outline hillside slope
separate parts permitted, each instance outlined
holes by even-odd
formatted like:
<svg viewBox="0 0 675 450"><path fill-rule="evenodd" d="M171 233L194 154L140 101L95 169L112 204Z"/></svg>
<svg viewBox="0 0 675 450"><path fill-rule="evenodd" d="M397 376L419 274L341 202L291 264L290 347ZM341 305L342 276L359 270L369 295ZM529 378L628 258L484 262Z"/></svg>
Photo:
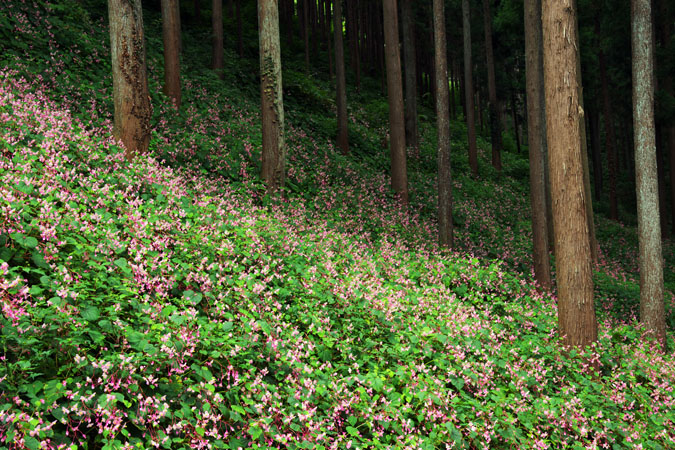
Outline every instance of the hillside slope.
<svg viewBox="0 0 675 450"><path fill-rule="evenodd" d="M507 176L496 176L483 157L481 181L466 177L465 141L455 143L457 233L462 253L440 251L435 244L433 130L426 124L421 152L410 155L412 208L405 212L395 202L388 183L386 152L379 146L383 119L376 89L360 94L364 107L351 110L355 148L352 157L341 156L330 143L329 115L311 108L311 99L331 110L330 91L321 82L289 70L289 187L286 200L267 199L257 174L260 145L255 80L244 71L255 63L230 59L228 77L222 83L199 63L208 52L200 28L185 33L185 107L177 113L160 93L161 64L156 12L146 11L154 116L152 156L129 165L111 138L111 92L105 22L74 2L1 1L0 36L5 37L0 75L0 296L2 305L0 348L0 441L5 448L324 448L672 448L675 444L674 362L671 355L660 355L634 322L634 261L623 257L633 246L605 247L597 283L602 321L598 345L584 354L562 354L556 332L555 297L540 294L530 282L525 160L506 153ZM601 224L616 235L630 238L631 228ZM667 256L672 271L672 247Z"/></svg>

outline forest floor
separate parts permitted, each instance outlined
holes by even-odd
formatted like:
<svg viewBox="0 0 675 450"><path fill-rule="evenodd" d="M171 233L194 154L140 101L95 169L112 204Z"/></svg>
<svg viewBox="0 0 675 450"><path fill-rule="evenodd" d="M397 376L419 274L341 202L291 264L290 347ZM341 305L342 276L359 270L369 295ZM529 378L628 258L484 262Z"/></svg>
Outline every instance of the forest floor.
<svg viewBox="0 0 675 450"><path fill-rule="evenodd" d="M563 352L556 328L556 297L538 290L532 280L527 158L505 134L504 173L496 173L489 164L488 144L480 138L480 178L469 177L464 124L452 122L455 238L457 251L441 250L436 243L435 140L430 110L422 107L420 148L408 154L411 207L401 209L389 187L388 153L381 143L386 133L387 108L379 82L365 77L359 93L349 92L351 155L343 156L334 147L334 92L323 73L309 75L291 68L295 60L284 61L284 101L287 119L288 179L285 199L269 199L258 176L261 143L255 39L247 35L246 59L236 57L228 40L224 81L209 71L209 29L183 24L183 105L178 112L162 94L161 24L157 11L145 11L153 121L151 156L128 163L111 137L112 95L107 28L103 12L74 0L55 2L0 1L0 346L0 449L252 448L315 449L558 448L675 448L675 359L661 353L637 322L639 295L635 217L625 208L620 224L595 215L601 254L594 273L599 331L598 344L583 352ZM675 345L675 246L668 240L665 247L669 346Z"/></svg>

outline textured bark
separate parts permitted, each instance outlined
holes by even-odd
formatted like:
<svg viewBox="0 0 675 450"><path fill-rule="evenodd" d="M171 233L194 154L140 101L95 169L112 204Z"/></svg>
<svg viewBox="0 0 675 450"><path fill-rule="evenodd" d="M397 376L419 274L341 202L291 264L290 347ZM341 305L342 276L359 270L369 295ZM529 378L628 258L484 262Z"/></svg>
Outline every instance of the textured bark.
<svg viewBox="0 0 675 450"><path fill-rule="evenodd" d="M438 158L438 202L439 242L442 247L453 248L452 198L452 184L450 154L450 142L449 111L448 107L449 97L445 24L444 0L433 0L434 49L436 76L436 105L438 142L437 146Z"/></svg>
<svg viewBox="0 0 675 450"><path fill-rule="evenodd" d="M115 139L124 143L126 159L131 160L138 154L147 154L150 136L150 120L152 112L148 88L141 0L108 0L112 65L114 117L113 134Z"/></svg>
<svg viewBox="0 0 675 450"><path fill-rule="evenodd" d="M544 44L544 66L546 101L546 119L552 201L553 209L558 292L558 313L559 333L564 337L564 345L583 347L591 344L597 340L597 324L595 315L588 225L586 215L580 133L580 118L579 91L576 60L578 43L575 6L573 0L543 0L542 17Z"/></svg>
<svg viewBox="0 0 675 450"><path fill-rule="evenodd" d="M164 86L163 90L166 95L172 98L177 108L179 108L181 103L180 62L179 54L180 40L180 21L178 0L162 0L161 5L163 32L164 60Z"/></svg>
<svg viewBox="0 0 675 450"><path fill-rule="evenodd" d="M401 68L399 50L398 14L396 0L383 0L384 37L385 45L386 74L389 105L390 139L391 174L392 186L402 203L407 205L408 199L405 134L404 113Z"/></svg>
<svg viewBox="0 0 675 450"><path fill-rule="evenodd" d="M601 90L603 105L603 120L605 135L605 145L608 163L609 187L608 185L609 193L610 208L609 219L617 221L618 219L617 184L618 158L614 131L611 100L609 92L609 85L604 54L601 48L598 53L598 62L600 74ZM599 34L599 17L596 21L596 34Z"/></svg>
<svg viewBox="0 0 675 450"><path fill-rule="evenodd" d="M348 127L347 106L346 95L346 85L344 55L343 40L342 13L342 0L335 0L334 19L334 31L335 53L337 107L338 137L338 146L341 150L343 154L349 154Z"/></svg>
<svg viewBox="0 0 675 450"><path fill-rule="evenodd" d="M221 79L224 78L224 46L223 23L222 0L212 0L212 67Z"/></svg>
<svg viewBox="0 0 675 450"><path fill-rule="evenodd" d="M402 0L401 7L401 14L403 41L403 45L405 76L405 117L406 141L408 146L417 148L418 144L417 115L416 76L416 57L415 46L414 23L412 9L412 0Z"/></svg>
<svg viewBox="0 0 675 450"><path fill-rule="evenodd" d="M285 178L285 152L284 129L284 115L282 89L282 78L280 52L279 23L277 0L258 0L258 14L261 80L262 128L262 177L267 186L268 191L273 193L279 190L284 186Z"/></svg>
<svg viewBox="0 0 675 450"><path fill-rule="evenodd" d="M478 165L476 135L475 122L475 116L474 93L472 75L471 32L470 23L470 11L469 0L462 0L463 32L464 58L464 83L466 112L465 110L467 124L469 165L474 176L478 176Z"/></svg>
<svg viewBox="0 0 675 450"><path fill-rule="evenodd" d="M530 170L530 179L533 243L533 261L535 277L540 286L547 290L551 289L551 277L546 206L545 161L544 147L545 143L545 125L542 114L544 108L543 87L542 31L541 18L541 0L524 0L526 75L528 139Z"/></svg>
<svg viewBox="0 0 675 450"><path fill-rule="evenodd" d="M598 263L598 251L594 221L594 215L592 205L592 199L590 179L590 171L589 167L585 116L584 109L584 104L583 87L581 71L581 60L580 47L577 45L577 56L576 60L577 68L577 72L578 100L580 109L579 120L579 128L582 160L584 188L584 195L589 234L589 243L591 251L591 257L594 264ZM577 24L576 34L579 35ZM576 2L576 0L571 1Z"/></svg>
<svg viewBox="0 0 675 450"><path fill-rule="evenodd" d="M490 6L490 0L483 0L483 12L486 49L485 47L488 79L489 103L489 120L492 151L492 165L496 170L501 171L502 167L501 154L502 145L501 126L499 112L499 106L497 94L495 70L492 37L492 28Z"/></svg>
<svg viewBox="0 0 675 450"><path fill-rule="evenodd" d="M650 0L631 0L632 34L633 115L638 223L639 248L640 296L640 320L645 326L659 341L664 348L666 341L663 268L659 211L654 122L653 49L653 43Z"/></svg>

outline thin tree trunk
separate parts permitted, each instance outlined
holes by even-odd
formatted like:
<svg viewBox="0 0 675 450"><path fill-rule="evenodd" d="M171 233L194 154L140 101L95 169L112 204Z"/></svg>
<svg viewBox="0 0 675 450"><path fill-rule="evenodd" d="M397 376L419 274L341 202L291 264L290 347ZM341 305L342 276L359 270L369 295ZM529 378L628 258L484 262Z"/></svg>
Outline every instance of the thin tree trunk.
<svg viewBox="0 0 675 450"><path fill-rule="evenodd" d="M337 107L338 137L338 145L344 155L349 153L348 126L346 91L345 69L344 58L343 38L342 15L342 0L335 0L334 23L334 31L335 53Z"/></svg>
<svg viewBox="0 0 675 450"><path fill-rule="evenodd" d="M212 67L221 79L224 78L224 46L223 25L222 4L222 0L212 0L212 7Z"/></svg>
<svg viewBox="0 0 675 450"><path fill-rule="evenodd" d="M162 0L161 5L163 32L164 62L164 86L163 91L168 97L172 98L176 108L180 108L181 100L180 67L179 49L180 35L180 26L179 5L177 0Z"/></svg>
<svg viewBox="0 0 675 450"><path fill-rule="evenodd" d="M243 47L243 36L242 25L241 4L241 0L236 0L235 5L236 12L237 30L237 45L239 57L243 58L244 54Z"/></svg>
<svg viewBox="0 0 675 450"><path fill-rule="evenodd" d="M517 149L517 153L520 154L521 152L521 138L520 133L518 115L516 103L516 96L515 92L512 92L511 97L511 107L512 117L514 128L515 137Z"/></svg>
<svg viewBox="0 0 675 450"><path fill-rule="evenodd" d="M401 16L403 32L403 43L405 78L405 99L406 141L408 146L416 148L418 146L417 115L416 81L415 64L416 58L415 45L414 24L412 12L412 0L402 0L401 7Z"/></svg>
<svg viewBox="0 0 675 450"><path fill-rule="evenodd" d="M598 61L600 76L601 88L601 92L603 103L603 120L605 135L605 145L608 163L609 183L609 196L610 206L609 219L617 221L618 219L617 183L618 167L618 159L614 131L611 100L609 92L609 85L604 54L601 48L598 53ZM598 36L600 33L600 26L599 17L596 17L595 29Z"/></svg>
<svg viewBox="0 0 675 450"><path fill-rule="evenodd" d="M596 201L600 201L602 196L603 182L602 157L600 145L600 124L599 115L595 107L591 108L588 108L591 151L593 158L594 193Z"/></svg>
<svg viewBox="0 0 675 450"><path fill-rule="evenodd" d="M492 155L492 165L496 170L501 171L502 167L501 154L502 147L501 128L499 113L499 105L497 95L496 81L492 37L492 29L490 5L490 0L483 0L483 11L485 38L486 48L485 48L487 64L489 99L489 119L491 135Z"/></svg>
<svg viewBox="0 0 675 450"><path fill-rule="evenodd" d="M309 42L309 9L308 4L309 0L303 0L302 12L303 14L302 20L303 22L303 31L305 63L305 72L309 74L310 65Z"/></svg>
<svg viewBox="0 0 675 450"><path fill-rule="evenodd" d="M193 13L196 20L197 21L199 21L201 17L201 4L200 0L193 0Z"/></svg>
<svg viewBox="0 0 675 450"><path fill-rule="evenodd" d="M544 105L543 88L542 32L541 15L541 0L525 0L524 4L526 73L528 140L530 168L530 179L533 243L533 261L535 278L541 287L547 290L551 289L551 278L548 235L547 229L545 163L544 145L545 141L545 124L541 112Z"/></svg>
<svg viewBox="0 0 675 450"><path fill-rule="evenodd" d="M638 221L640 289L640 320L665 349L666 341L663 266L659 213L654 121L653 50L651 11L651 0L631 0L632 34L633 115Z"/></svg>
<svg viewBox="0 0 675 450"><path fill-rule="evenodd" d="M326 23L327 39L326 37L327 45L327 50L329 62L329 78L332 82L334 75L333 52L332 50L331 25L332 16L331 18L331 0L324 0L325 13L326 19Z"/></svg>
<svg viewBox="0 0 675 450"><path fill-rule="evenodd" d="M122 142L125 148L125 157L131 161L135 156L147 153L150 139L150 121L152 113L148 87L141 0L108 0L113 84L113 96L114 112L113 135L116 140Z"/></svg>
<svg viewBox="0 0 675 450"><path fill-rule="evenodd" d="M549 161L553 207L558 293L558 314L559 332L566 346L586 347L597 340L597 325L595 313L589 234L584 194L584 178L580 134L580 115L579 92L576 60L578 43L575 5L573 0L543 0L542 17L544 44L544 65L546 100L547 141L549 148Z"/></svg>
<svg viewBox="0 0 675 450"><path fill-rule="evenodd" d="M442 247L453 248L452 197L452 182L450 156L450 127L448 106L449 96L447 65L447 58L445 24L444 0L433 0L433 18L436 79L436 106L438 142L437 146L438 156L438 202L439 242Z"/></svg>
<svg viewBox="0 0 675 450"><path fill-rule="evenodd" d="M383 10L386 68L387 86L389 105L390 138L391 175L393 189L398 195L400 200L404 205L408 205L408 197L404 113L401 68L399 50L398 14L396 0L383 0Z"/></svg>
<svg viewBox="0 0 675 450"><path fill-rule="evenodd" d="M258 15L261 79L262 140L262 179L266 183L268 192L275 193L283 188L285 181L285 159L284 118L279 23L277 0L258 0Z"/></svg>
<svg viewBox="0 0 675 450"><path fill-rule="evenodd" d="M463 32L464 54L464 82L466 109L466 115L468 139L469 163L471 170L473 176L478 176L478 165L476 135L475 124L475 116L474 93L472 75L471 34L470 21L470 13L469 0L462 0Z"/></svg>

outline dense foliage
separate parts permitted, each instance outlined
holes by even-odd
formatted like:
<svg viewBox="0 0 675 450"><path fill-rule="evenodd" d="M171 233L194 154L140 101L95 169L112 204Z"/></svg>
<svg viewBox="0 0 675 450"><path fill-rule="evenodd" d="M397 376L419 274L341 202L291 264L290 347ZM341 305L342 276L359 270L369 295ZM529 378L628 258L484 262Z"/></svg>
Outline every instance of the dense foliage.
<svg viewBox="0 0 675 450"><path fill-rule="evenodd" d="M481 179L469 178L461 125L453 124L457 240L461 253L442 252L435 243L434 131L426 124L421 149L410 154L411 209L401 211L389 189L387 155L380 145L387 109L367 79L350 116L355 154L346 158L332 148L332 95L327 83L289 69L286 74L289 156L288 188L285 200L266 198L258 176L260 146L255 77L230 54L225 82L207 71L203 29L185 33L184 108L177 112L160 93L161 55L157 14L147 11L148 51L155 113L151 156L129 164L111 137L111 88L104 18L95 18L76 2L2 1L0 71L0 330L0 448L35 450L39 448L316 448L673 448L675 444L675 363L671 355L662 355L636 322L635 229L598 220L603 255L595 278L601 326L599 344L584 353L562 352L556 332L555 296L541 294L531 282L526 159L512 152L504 155L505 175L492 173L485 153L481 157ZM673 247L666 247L667 285L675 288ZM674 324L672 293L668 292L670 343Z"/></svg>

